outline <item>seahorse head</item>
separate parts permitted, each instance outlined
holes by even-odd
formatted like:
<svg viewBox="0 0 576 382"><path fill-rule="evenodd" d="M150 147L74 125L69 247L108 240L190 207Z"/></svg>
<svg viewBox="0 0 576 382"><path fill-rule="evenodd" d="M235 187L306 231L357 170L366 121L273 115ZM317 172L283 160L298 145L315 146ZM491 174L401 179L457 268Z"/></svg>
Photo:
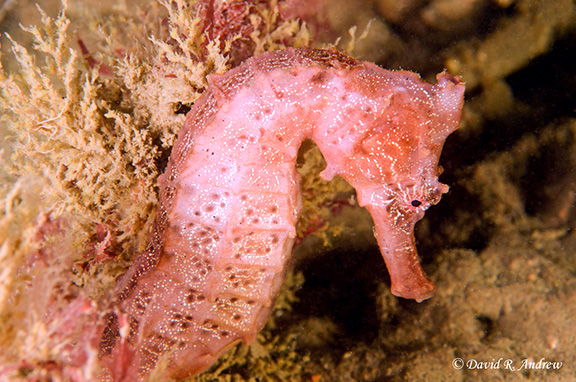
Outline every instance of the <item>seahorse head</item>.
<svg viewBox="0 0 576 382"><path fill-rule="evenodd" d="M438 163L443 144L449 134L456 130L460 121L463 101L464 85L458 78L445 73L438 74L436 85L423 81L414 73L400 71L396 72L384 71L375 66L367 65L356 73L355 79L349 81L349 87L364 95L367 102L355 101L359 108L353 112L358 120L357 125L345 152L336 153L328 150L327 157L328 166L322 175L327 179L339 174L356 189L359 204L366 207L371 213L375 224L375 234L392 279L392 292L396 295L421 301L432 296L435 290L434 283L422 272L417 255L413 232L415 223L423 217L426 209L439 202L442 195L448 191L448 187L437 180L440 173Z"/></svg>

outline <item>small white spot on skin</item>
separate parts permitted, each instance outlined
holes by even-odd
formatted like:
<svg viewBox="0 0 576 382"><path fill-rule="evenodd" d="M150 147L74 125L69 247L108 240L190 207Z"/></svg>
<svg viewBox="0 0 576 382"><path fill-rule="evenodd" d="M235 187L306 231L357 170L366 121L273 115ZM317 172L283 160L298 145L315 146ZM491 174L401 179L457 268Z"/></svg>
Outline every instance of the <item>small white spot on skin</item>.
<svg viewBox="0 0 576 382"><path fill-rule="evenodd" d="M120 337L124 339L127 338L130 332L130 329L126 315L120 315L119 318L119 331Z"/></svg>

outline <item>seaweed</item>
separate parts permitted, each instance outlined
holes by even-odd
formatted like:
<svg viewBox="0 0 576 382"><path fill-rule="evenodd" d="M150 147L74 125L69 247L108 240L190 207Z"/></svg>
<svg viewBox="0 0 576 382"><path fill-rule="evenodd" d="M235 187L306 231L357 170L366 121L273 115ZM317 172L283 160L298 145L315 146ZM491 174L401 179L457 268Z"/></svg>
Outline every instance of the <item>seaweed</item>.
<svg viewBox="0 0 576 382"><path fill-rule="evenodd" d="M97 338L116 278L129 264L131 258L146 245L157 207L157 178L164 168L172 145L184 120L186 105L191 105L206 88L208 74L223 72L230 68L233 43L239 36L211 41L205 33L196 2L162 0L143 9L120 4L115 13L99 20L98 31L89 36L80 36L67 14L69 7L65 0L57 17L51 17L38 6L41 23L23 29L33 37L33 47L26 47L8 35L13 55L12 72L0 65L0 98L1 122L7 132L1 190L4 208L0 217L0 254L3 266L0 288L1 306L0 342L3 348L1 376L18 380L43 375L65 380L75 373L86 380L92 379L97 371ZM253 27L249 54L282 47L286 43L306 45L310 39L306 29L299 21L278 19L276 2L265 2L256 7L250 17ZM272 349L290 349L290 340L260 337ZM277 313L288 308L281 301ZM72 326L66 317L76 317Z"/></svg>

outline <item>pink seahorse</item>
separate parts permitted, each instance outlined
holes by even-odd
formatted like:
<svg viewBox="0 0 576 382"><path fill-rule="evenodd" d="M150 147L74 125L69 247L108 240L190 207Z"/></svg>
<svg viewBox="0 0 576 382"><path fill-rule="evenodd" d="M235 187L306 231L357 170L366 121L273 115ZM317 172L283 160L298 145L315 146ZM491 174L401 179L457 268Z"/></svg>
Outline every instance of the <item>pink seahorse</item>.
<svg viewBox="0 0 576 382"><path fill-rule="evenodd" d="M116 381L141 380L156 366L160 358L166 358L168 377L177 380L199 373L209 366L227 349L239 340L250 343L266 322L285 274L296 232L295 227L301 208L299 177L294 167L302 140L312 139L324 155L328 165L321 175L327 180L338 174L356 189L359 204L369 210L374 220L376 237L392 280L391 290L395 295L420 301L433 296L436 287L420 268L412 230L429 206L438 202L449 187L438 182L437 163L445 138L459 126L463 101L464 86L459 79L446 73L438 74L436 85L422 81L417 74L404 71L386 71L370 63L357 61L332 50L301 48L261 54L223 75L211 75L210 86L189 113L175 145L165 174L160 177L161 202L150 245L120 281L116 313L111 315L101 343L103 356L110 365L126 362L120 367L111 366L108 377Z"/></svg>

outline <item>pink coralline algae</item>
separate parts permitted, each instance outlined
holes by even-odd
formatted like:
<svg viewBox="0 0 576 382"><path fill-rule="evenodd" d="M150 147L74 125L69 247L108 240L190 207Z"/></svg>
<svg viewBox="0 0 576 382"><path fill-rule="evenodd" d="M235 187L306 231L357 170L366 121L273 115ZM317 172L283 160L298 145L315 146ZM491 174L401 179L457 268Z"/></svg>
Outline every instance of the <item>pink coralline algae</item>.
<svg viewBox="0 0 576 382"><path fill-rule="evenodd" d="M324 155L328 165L321 175L325 180L340 175L356 189L359 204L367 208L373 217L376 237L391 277L393 294L421 302L434 294L435 286L422 270L416 252L413 228L429 206L437 203L449 187L438 182L438 160L445 138L458 127L463 103L464 83L445 72L438 75L436 85L425 82L412 72L384 70L371 63L357 61L336 51L303 48L260 54L223 75L212 75L209 79L210 86L189 113L172 152L166 173L160 177L161 202L150 244L119 282L115 313L110 315L101 343L102 360L110 367L105 379L117 381L142 380L161 360L166 366L167 379L179 380L203 371L236 342L250 343L266 322L285 275L296 233L295 227L301 208L300 178L294 166L302 140L312 139Z"/></svg>

